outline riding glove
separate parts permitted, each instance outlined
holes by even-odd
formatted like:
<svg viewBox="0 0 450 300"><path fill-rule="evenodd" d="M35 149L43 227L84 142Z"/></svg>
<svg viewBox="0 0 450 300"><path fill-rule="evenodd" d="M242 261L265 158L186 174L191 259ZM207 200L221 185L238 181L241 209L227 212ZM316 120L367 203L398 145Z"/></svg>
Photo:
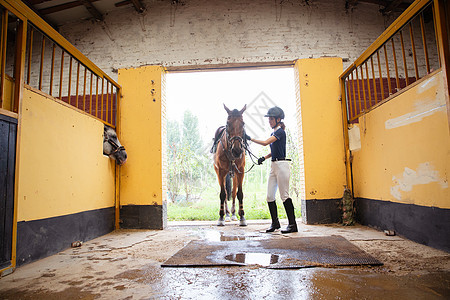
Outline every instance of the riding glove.
<svg viewBox="0 0 450 300"><path fill-rule="evenodd" d="M245 133L244 136L245 139L247 140L251 140L251 137Z"/></svg>
<svg viewBox="0 0 450 300"><path fill-rule="evenodd" d="M265 161L265 157L262 157L258 159L258 165L260 165Z"/></svg>

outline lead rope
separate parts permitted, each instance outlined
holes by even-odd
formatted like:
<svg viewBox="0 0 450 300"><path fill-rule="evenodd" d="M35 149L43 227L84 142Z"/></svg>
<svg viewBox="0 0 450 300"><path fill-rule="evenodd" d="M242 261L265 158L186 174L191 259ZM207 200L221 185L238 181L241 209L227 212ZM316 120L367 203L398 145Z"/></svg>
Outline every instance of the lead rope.
<svg viewBox="0 0 450 300"><path fill-rule="evenodd" d="M250 158L253 164L248 170L243 173L245 174L251 171L254 166L258 164L253 160L253 156L256 160L257 159L259 158L251 152L248 144L247 139L244 138L244 149L246 150L249 155ZM244 133L244 137L245 137L245 131Z"/></svg>

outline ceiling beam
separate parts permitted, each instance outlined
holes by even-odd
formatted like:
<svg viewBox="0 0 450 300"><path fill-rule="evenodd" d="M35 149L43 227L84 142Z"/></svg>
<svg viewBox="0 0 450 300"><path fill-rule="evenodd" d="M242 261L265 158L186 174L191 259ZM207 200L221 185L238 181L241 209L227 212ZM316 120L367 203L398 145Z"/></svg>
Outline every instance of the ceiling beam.
<svg viewBox="0 0 450 300"><path fill-rule="evenodd" d="M348 0L348 3L355 3L355 6L358 2L360 3L364 3L375 4L383 7L380 11L384 14L388 13L391 12L397 8L398 9L402 11L406 10L409 6L411 3L396 0L389 2L391 1L383 0ZM389 12L387 10L387 9L390 5L391 7ZM398 2L399 3L394 3L394 2ZM386 10L386 12L383 11Z"/></svg>
<svg viewBox="0 0 450 300"><path fill-rule="evenodd" d="M388 14L395 10L401 3L402 5L403 0L395 0L391 2L383 9L380 11L384 14Z"/></svg>
<svg viewBox="0 0 450 300"><path fill-rule="evenodd" d="M143 13L145 11L145 7L143 5L140 0L131 0L131 2L132 2L135 9L138 13Z"/></svg>
<svg viewBox="0 0 450 300"><path fill-rule="evenodd" d="M146 9L145 8L141 2L140 0L127 0L123 1L115 3L115 6L118 7L124 6L132 4L137 12L139 13L143 13Z"/></svg>
<svg viewBox="0 0 450 300"><path fill-rule="evenodd" d="M53 0L25 0L22 2L24 2L30 5L35 5L51 1Z"/></svg>
<svg viewBox="0 0 450 300"><path fill-rule="evenodd" d="M347 1L347 5L351 6L355 6L357 5L359 1L357 0L347 0L346 3Z"/></svg>
<svg viewBox="0 0 450 300"><path fill-rule="evenodd" d="M345 8L346 10L355 8L357 6L358 2L358 0L346 0L345 4Z"/></svg>
<svg viewBox="0 0 450 300"><path fill-rule="evenodd" d="M359 0L359 2L374 4L375 4L385 7L389 4L389 2L385 0Z"/></svg>
<svg viewBox="0 0 450 300"><path fill-rule="evenodd" d="M58 30L58 26L46 18L42 12L41 14L41 11L34 8L33 4L35 3L33 2L37 2L41 3L45 1L50 1L48 0L24 0L23 2L34 12L47 23L56 30Z"/></svg>
<svg viewBox="0 0 450 300"><path fill-rule="evenodd" d="M62 4L53 6L45 8L39 9L39 13L44 15L62 11L68 9L83 5L81 2L82 1L75 1L69 2ZM91 0L91 2L95 2L99 0Z"/></svg>
<svg viewBox="0 0 450 300"><path fill-rule="evenodd" d="M93 17L98 21L103 21L104 17L103 17L102 13L99 12L91 2L92 1L86 0L79 0L86 8Z"/></svg>

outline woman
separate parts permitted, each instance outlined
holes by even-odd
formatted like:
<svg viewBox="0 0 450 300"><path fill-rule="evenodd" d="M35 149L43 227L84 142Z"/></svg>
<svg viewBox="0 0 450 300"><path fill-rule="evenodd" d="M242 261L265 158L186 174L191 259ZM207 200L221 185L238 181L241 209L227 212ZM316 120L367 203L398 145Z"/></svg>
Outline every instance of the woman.
<svg viewBox="0 0 450 300"><path fill-rule="evenodd" d="M252 141L263 146L270 145L271 152L263 157L258 159L258 165L262 164L266 159L271 158L272 162L268 181L267 200L272 221L271 227L267 229L266 232L274 232L275 230L280 228L277 211L277 206L275 200L276 189L279 188L280 197L282 200L285 208L289 223L286 229L280 232L285 233L298 232L297 225L295 219L294 208L292 200L289 196L290 163L290 159L286 159L286 139L285 126L282 120L285 116L283 110L278 107L271 107L265 117L269 117L269 124L274 131L268 139L264 141L248 138Z"/></svg>

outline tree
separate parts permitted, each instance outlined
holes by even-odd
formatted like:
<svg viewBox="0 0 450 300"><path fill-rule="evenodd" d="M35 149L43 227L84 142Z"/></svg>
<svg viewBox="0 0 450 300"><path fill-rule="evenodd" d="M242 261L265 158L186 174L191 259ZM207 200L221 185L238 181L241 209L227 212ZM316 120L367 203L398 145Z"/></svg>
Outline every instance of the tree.
<svg viewBox="0 0 450 300"><path fill-rule="evenodd" d="M167 146L169 147L169 151L171 151L172 147L179 144L181 142L181 138L180 127L177 121L172 120L168 120L167 123Z"/></svg>
<svg viewBox="0 0 450 300"><path fill-rule="evenodd" d="M167 125L167 135L169 159L168 166L168 188L170 197L174 202L180 194L184 193L186 202L195 195L195 189L204 185L204 178L208 176L208 165L210 161L203 149L203 143L200 137L198 125L198 118L189 111L185 111L181 128L177 121L169 121Z"/></svg>
<svg viewBox="0 0 450 300"><path fill-rule="evenodd" d="M168 120L167 125L167 144L168 162L167 169L168 173L167 177L167 185L169 194L169 198L173 203L178 198L180 189L180 182L181 180L180 175L179 152L181 144L181 138L180 127L177 121Z"/></svg>
<svg viewBox="0 0 450 300"><path fill-rule="evenodd" d="M298 143L297 136L292 133L289 129L286 130L287 144L287 157L290 157L292 160L291 167L290 190L290 195L296 194L296 200L298 200L301 192L302 184L302 169L303 167L299 153L299 147Z"/></svg>
<svg viewBox="0 0 450 300"><path fill-rule="evenodd" d="M202 141L200 137L198 126L198 120L197 116L193 115L189 110L184 111L183 124L183 133L182 138L183 146L187 146L193 151L197 153L202 147Z"/></svg>

